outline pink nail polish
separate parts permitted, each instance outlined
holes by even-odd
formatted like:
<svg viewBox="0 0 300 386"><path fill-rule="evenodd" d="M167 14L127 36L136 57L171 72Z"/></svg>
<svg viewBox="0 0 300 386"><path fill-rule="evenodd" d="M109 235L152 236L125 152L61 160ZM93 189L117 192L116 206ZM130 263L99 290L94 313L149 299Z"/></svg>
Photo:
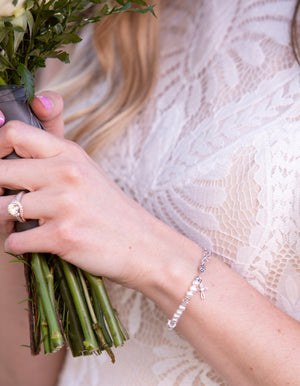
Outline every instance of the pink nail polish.
<svg viewBox="0 0 300 386"><path fill-rule="evenodd" d="M5 120L5 118L2 112L0 112L0 126L2 126L4 124Z"/></svg>
<svg viewBox="0 0 300 386"><path fill-rule="evenodd" d="M39 95L35 96L39 99L44 106L46 110L50 110L52 108L52 104L51 100L46 97L41 95Z"/></svg>

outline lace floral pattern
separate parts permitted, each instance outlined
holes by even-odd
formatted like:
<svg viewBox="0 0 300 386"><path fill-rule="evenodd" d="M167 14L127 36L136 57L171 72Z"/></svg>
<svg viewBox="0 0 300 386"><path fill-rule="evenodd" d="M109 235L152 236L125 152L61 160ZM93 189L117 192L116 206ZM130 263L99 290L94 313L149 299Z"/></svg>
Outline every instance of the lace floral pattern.
<svg viewBox="0 0 300 386"><path fill-rule="evenodd" d="M104 155L99 155L99 163L121 188L152 213L178 231L203 246L211 249L269 299L289 314L300 321L299 194L299 152L300 70L294 59L290 45L289 31L295 0L233 0L229 2L205 0L198 4L191 0L181 1L163 1L165 7L162 11L161 62L159 81L151 99L146 107L124 134ZM191 347L175 333L166 330L166 318L153 303L141 295L113 284L108 290L132 337L125 347L117 350L117 362L113 367L105 357L76 359L68 357L59 385L173 385L226 385L217 373L202 361Z"/></svg>

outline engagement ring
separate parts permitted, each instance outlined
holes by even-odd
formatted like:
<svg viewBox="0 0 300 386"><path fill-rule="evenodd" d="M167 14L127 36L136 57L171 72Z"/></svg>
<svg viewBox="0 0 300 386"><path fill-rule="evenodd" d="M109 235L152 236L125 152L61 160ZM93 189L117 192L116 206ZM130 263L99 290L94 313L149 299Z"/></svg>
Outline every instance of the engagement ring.
<svg viewBox="0 0 300 386"><path fill-rule="evenodd" d="M21 200L23 195L24 195L24 191L20 191L16 196L11 202L8 206L8 213L12 216L16 218L20 223L26 222L25 218L23 216L23 207L20 201Z"/></svg>

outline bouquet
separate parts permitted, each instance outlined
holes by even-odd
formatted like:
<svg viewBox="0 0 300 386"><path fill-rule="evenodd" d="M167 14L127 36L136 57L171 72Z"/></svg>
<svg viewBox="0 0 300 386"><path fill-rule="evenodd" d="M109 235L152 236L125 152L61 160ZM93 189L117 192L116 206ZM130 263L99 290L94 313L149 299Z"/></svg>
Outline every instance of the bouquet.
<svg viewBox="0 0 300 386"><path fill-rule="evenodd" d="M106 0L0 0L0 107L7 120L18 119L42 129L42 125L34 115L29 106L34 96L34 77L37 70L46 66L46 58L56 58L64 63L69 63L69 56L65 49L66 45L80 42L78 31L89 23L94 23L112 14L131 11L142 12L153 12L153 7L148 5L142 0ZM105 350L114 362L114 355L111 348L122 345L127 338L127 334L117 317L116 311L112 308L101 277L96 277L62 260L58 256L38 253L28 253L13 260L23 262L28 294L28 309L30 332L30 348L33 355L39 354L42 345L45 355L57 351L66 344L71 349L73 356L98 354ZM16 222L16 231L22 231L38 225L37 221L31 220L24 222ZM6 158L17 158L17 154L13 153ZM7 190L6 194L17 194L18 192Z"/></svg>

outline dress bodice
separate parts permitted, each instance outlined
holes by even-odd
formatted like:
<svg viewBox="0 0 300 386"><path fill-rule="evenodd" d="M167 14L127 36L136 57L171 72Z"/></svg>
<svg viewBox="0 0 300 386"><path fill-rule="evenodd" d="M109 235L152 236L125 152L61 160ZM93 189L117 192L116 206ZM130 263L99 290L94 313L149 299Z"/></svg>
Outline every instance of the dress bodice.
<svg viewBox="0 0 300 386"><path fill-rule="evenodd" d="M295 0L269 0L196 1L186 0L170 2L161 13L161 55L158 81L150 99L144 109L118 139L103 153L96 155L100 165L121 188L154 215L197 243L212 250L244 278L285 312L300 320L299 191L299 153L300 69L294 58L290 43L290 26ZM139 293L108 283L110 296L130 334L131 338L123 348L116 349L116 364L112 365L106 356L74 359L68 355L59 386L94 385L166 385L221 385L226 384L195 352L177 333L166 328L166 316L149 300Z"/></svg>

